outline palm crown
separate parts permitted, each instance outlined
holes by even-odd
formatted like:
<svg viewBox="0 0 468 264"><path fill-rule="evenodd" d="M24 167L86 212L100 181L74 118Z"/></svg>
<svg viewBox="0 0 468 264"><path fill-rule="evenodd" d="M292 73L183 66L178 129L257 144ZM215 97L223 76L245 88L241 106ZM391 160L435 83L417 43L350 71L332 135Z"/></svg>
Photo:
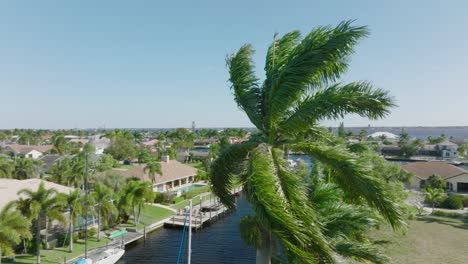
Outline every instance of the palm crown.
<svg viewBox="0 0 468 264"><path fill-rule="evenodd" d="M224 151L213 164L211 177L213 190L228 207L234 208L234 201L230 194L237 174L247 194L248 199L255 213L255 221L263 238L262 243L249 243L256 247L269 250L269 243L277 239L284 248L287 255L298 257L306 262L312 262L322 258L331 260L331 249L321 232L322 228L316 219L312 204L307 199L307 190L301 179L290 170L284 158L284 149L300 151L315 158L333 171L333 180L351 200L364 201L377 210L395 227L399 225L401 218L398 208L386 193L385 184L381 179L372 176L370 172L372 168L362 160L342 147L323 140L330 137L318 127L318 123L325 119L337 119L351 113L372 119L384 117L394 105L393 99L386 91L374 88L369 82L334 83L348 68L348 58L359 40L368 35L367 27L354 27L350 21L340 23L337 27L317 27L302 39L298 31L291 32L278 39L274 39L268 50L265 67L266 77L262 84L256 76L252 59L253 49L250 45L245 45L237 52L227 58L227 64L230 76L231 87L236 102L260 132L259 137L246 143L232 146Z"/></svg>

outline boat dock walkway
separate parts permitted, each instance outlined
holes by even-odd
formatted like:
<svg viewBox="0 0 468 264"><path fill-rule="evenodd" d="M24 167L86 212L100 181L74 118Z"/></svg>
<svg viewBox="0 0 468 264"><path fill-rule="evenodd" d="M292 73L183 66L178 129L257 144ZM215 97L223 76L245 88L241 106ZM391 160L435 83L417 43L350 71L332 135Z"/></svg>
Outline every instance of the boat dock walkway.
<svg viewBox="0 0 468 264"><path fill-rule="evenodd" d="M191 219L192 229L197 230L201 228L206 224L214 221L218 219L228 213L229 209L219 202L218 198L213 198L202 202L192 207L192 215ZM165 222L164 226L166 227L183 228L185 224L186 226L190 226L189 219L188 210L188 206L184 209L178 210L176 214L172 216L169 220ZM236 195L242 191L242 187L237 187L239 188L235 188L231 191L232 195ZM199 198L202 199L201 195Z"/></svg>

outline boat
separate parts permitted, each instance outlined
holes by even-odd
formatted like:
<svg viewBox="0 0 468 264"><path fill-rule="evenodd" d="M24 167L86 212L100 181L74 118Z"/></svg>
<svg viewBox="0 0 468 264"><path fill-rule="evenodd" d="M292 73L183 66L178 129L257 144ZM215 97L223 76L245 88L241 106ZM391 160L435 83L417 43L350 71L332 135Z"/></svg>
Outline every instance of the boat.
<svg viewBox="0 0 468 264"><path fill-rule="evenodd" d="M124 249L120 248L113 248L97 253L93 256L86 259L82 258L76 261L74 264L114 264L124 255L125 251Z"/></svg>

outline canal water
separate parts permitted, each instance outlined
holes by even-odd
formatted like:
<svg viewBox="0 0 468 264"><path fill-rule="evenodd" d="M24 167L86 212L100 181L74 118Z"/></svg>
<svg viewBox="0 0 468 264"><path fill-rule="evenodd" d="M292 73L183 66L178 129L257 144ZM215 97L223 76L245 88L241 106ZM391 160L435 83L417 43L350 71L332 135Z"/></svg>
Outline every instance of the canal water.
<svg viewBox="0 0 468 264"><path fill-rule="evenodd" d="M241 217L252 213L245 197L243 195L237 198L237 210L218 220L203 229L192 233L192 263L225 263L229 264L240 263L255 263L255 250L249 247L241 240L239 232L239 222ZM127 246L125 255L117 264L149 263L166 264L164 263L173 264L177 263L177 258L182 230L176 229L161 228L147 236L146 244L142 241ZM187 263L187 244L185 242L180 263Z"/></svg>

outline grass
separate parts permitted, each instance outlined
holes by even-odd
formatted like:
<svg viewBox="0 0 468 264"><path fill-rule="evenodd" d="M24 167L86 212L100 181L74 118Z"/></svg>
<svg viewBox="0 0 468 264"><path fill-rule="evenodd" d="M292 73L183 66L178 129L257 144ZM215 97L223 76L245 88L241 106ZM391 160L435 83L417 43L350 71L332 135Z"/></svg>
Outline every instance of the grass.
<svg viewBox="0 0 468 264"><path fill-rule="evenodd" d="M468 254L466 254L466 245L468 245L468 222L456 219L442 217L426 216L408 222L410 223L405 235L402 231L393 232L389 227L385 227L372 233L371 237L374 243L381 245L385 254L392 258L390 263L403 263L407 264L426 263L436 263L455 264L468 263Z"/></svg>
<svg viewBox="0 0 468 264"><path fill-rule="evenodd" d="M73 254L68 252L68 247L64 248L58 248L51 250L41 250L41 263L63 263L65 257L68 261L69 260L81 255L84 254L84 241L80 240L74 244ZM155 206L148 205L144 205L141 214L141 222L136 227L139 231L143 230L144 226L157 222L169 217L174 214L171 210ZM90 249L105 246L107 242L112 241L102 236L99 242L94 238L90 238L88 241L88 249ZM23 255L16 257L16 261L13 263L24 264L36 263L36 255ZM130 228L135 228L132 218L127 223L119 225L119 229Z"/></svg>
<svg viewBox="0 0 468 264"><path fill-rule="evenodd" d="M65 257L67 261L84 254L84 240L80 240L74 243L74 248L72 253L69 254L68 247L64 248L58 248L51 250L41 250L41 263L63 263ZM13 263L22 264L27 264L36 263L36 255L22 255L20 256L16 256L16 261ZM107 242L110 242L110 240L106 238L102 238L99 242L94 238L90 238L88 241L88 249L105 246Z"/></svg>
<svg viewBox="0 0 468 264"><path fill-rule="evenodd" d="M128 165L130 164L126 165L123 164L119 166L119 168L124 169L130 169L134 167L134 165Z"/></svg>
<svg viewBox="0 0 468 264"><path fill-rule="evenodd" d="M173 208L176 209L182 209L189 205L189 200L185 200L181 202L170 206ZM192 205L198 205L200 202L199 196L195 196L197 197L192 198ZM208 195L206 195L202 197L202 201L205 201L210 199L211 198L216 197L212 194Z"/></svg>
<svg viewBox="0 0 468 264"><path fill-rule="evenodd" d="M144 205L141 214L143 216L146 218L151 219L152 223L148 223L144 222L147 224L151 224L160 221L173 215L175 213L172 211L161 207L149 205Z"/></svg>
<svg viewBox="0 0 468 264"><path fill-rule="evenodd" d="M198 169L205 170L205 168L202 162L195 162L191 163L185 163L185 164L195 168Z"/></svg>

